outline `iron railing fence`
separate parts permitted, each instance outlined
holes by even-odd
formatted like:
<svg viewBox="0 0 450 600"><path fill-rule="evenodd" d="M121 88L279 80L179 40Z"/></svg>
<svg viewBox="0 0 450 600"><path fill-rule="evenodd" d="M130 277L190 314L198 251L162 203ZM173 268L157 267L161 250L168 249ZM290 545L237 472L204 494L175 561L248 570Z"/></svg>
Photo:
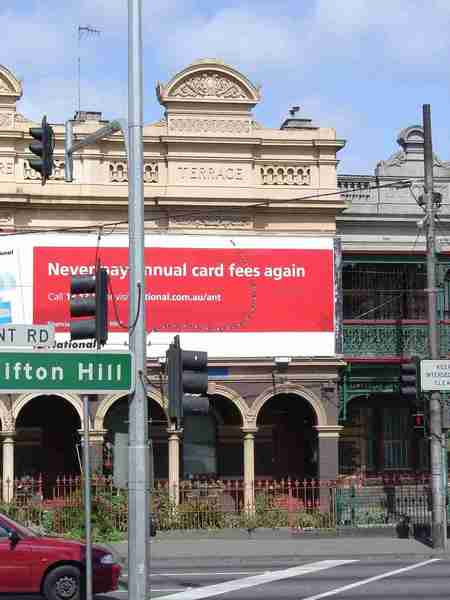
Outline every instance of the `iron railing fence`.
<svg viewBox="0 0 450 600"><path fill-rule="evenodd" d="M371 478L344 477L337 481L300 481L287 478L279 481L268 480L256 481L246 491L243 480L203 479L179 482L179 504L173 504L167 481L156 481L152 494L152 505L150 509L160 530L181 529L216 529L230 527L239 527L251 530L258 527L291 527L306 530L338 529L344 527L393 526L407 522L416 529L429 527L431 520L431 504L429 478L425 475L403 477L398 476ZM3 498L0 510L23 522L55 534L73 534L83 537L84 522L83 499L83 483L81 477L58 477L52 498L43 499L41 491L44 483L41 477L27 482L26 493L20 480L4 483L3 490L9 502ZM92 502L93 528L96 532L115 530L123 533L127 532L128 509L127 490L114 487L112 478L95 476L92 479ZM255 501L248 503L249 498Z"/></svg>

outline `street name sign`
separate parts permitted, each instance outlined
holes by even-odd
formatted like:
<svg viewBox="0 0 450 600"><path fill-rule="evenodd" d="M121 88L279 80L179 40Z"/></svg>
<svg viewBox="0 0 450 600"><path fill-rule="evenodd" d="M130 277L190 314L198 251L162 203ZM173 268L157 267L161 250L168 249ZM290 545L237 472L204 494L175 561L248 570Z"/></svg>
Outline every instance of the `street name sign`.
<svg viewBox="0 0 450 600"><path fill-rule="evenodd" d="M450 360L420 360L420 373L421 387L422 391L450 391Z"/></svg>
<svg viewBox="0 0 450 600"><path fill-rule="evenodd" d="M37 391L47 393L55 393L62 391L89 394L101 394L116 391L131 392L134 386L134 372L133 355L129 352L108 352L104 351L90 352L82 352L70 351L66 352L46 351L20 352L0 350L0 391L19 392Z"/></svg>
<svg viewBox="0 0 450 600"><path fill-rule="evenodd" d="M39 347L44 347L53 346L55 339L55 330L54 325L50 324L46 325L9 324L0 326L0 347L11 347L9 346L24 347L32 346Z"/></svg>

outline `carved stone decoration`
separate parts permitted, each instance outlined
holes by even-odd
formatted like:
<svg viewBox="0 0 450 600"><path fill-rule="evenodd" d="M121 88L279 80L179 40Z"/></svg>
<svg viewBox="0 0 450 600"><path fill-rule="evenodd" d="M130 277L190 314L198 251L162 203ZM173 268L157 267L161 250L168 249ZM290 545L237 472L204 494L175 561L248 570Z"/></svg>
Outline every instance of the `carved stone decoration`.
<svg viewBox="0 0 450 600"><path fill-rule="evenodd" d="M441 167L446 169L450 169L450 161L445 161L440 159L437 155L433 153L433 165L437 167Z"/></svg>
<svg viewBox="0 0 450 600"><path fill-rule="evenodd" d="M377 165L377 169L393 167L401 167L405 163L407 159L405 151L398 151L388 159L385 161L380 161Z"/></svg>
<svg viewBox="0 0 450 600"><path fill-rule="evenodd" d="M3 418L3 428L2 428L4 432L13 432L15 429L15 422L12 407L13 402L11 396L3 396L0 399L0 412Z"/></svg>
<svg viewBox="0 0 450 600"><path fill-rule="evenodd" d="M6 177L15 175L14 174L14 160L15 159L6 157L4 158L0 158L0 177L4 176Z"/></svg>
<svg viewBox="0 0 450 600"><path fill-rule="evenodd" d="M28 160L24 160L23 163L23 178L26 180L40 180L41 178L40 174L31 168L29 164Z"/></svg>
<svg viewBox="0 0 450 600"><path fill-rule="evenodd" d="M128 181L128 170L126 162L115 161L109 164L109 168L110 182L114 182L123 183Z"/></svg>
<svg viewBox="0 0 450 600"><path fill-rule="evenodd" d="M243 87L239 86L237 82L227 77L211 71L208 71L185 79L172 89L170 96L184 98L212 98L235 99L244 99L248 97Z"/></svg>
<svg viewBox="0 0 450 600"><path fill-rule="evenodd" d="M233 216L219 215L215 216L211 215L198 216L189 218L188 216L169 215L169 221L171 225L193 228L222 228L229 229L234 228L247 229L252 226L251 218L247 216Z"/></svg>
<svg viewBox="0 0 450 600"><path fill-rule="evenodd" d="M52 180L64 180L65 174L65 162L62 160L54 160L54 166L53 173L51 177Z"/></svg>
<svg viewBox="0 0 450 600"><path fill-rule="evenodd" d="M1 112L0 115L0 128L12 128L14 125L14 120L13 113L9 112Z"/></svg>
<svg viewBox="0 0 450 600"><path fill-rule="evenodd" d="M128 180L128 169L126 161L114 161L109 164L109 180L113 183L126 183ZM159 178L158 169L158 164L154 161L149 163L144 163L144 171L143 175L144 183L158 183Z"/></svg>
<svg viewBox="0 0 450 600"><path fill-rule="evenodd" d="M251 133L251 125L250 120L227 119L181 118L174 118L169 121L169 131L172 133L199 134L214 134L247 135Z"/></svg>
<svg viewBox="0 0 450 600"><path fill-rule="evenodd" d="M261 169L261 183L264 185L280 185L307 186L311 185L311 175L310 168L306 167L269 165L264 165Z"/></svg>
<svg viewBox="0 0 450 600"><path fill-rule="evenodd" d="M158 183L159 177L158 168L158 164L154 162L150 163L144 163L144 176L143 174L144 183Z"/></svg>
<svg viewBox="0 0 450 600"><path fill-rule="evenodd" d="M30 122L30 120L20 113L15 113L15 122L21 123Z"/></svg>

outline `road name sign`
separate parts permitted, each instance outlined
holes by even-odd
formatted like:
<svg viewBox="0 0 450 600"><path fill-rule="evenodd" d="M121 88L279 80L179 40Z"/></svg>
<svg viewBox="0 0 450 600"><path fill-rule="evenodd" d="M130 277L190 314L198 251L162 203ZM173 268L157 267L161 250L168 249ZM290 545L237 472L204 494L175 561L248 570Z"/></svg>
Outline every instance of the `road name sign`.
<svg viewBox="0 0 450 600"><path fill-rule="evenodd" d="M22 352L0 350L0 391L21 392L37 391L48 393L55 393L62 391L89 394L99 394L117 391L131 392L134 386L134 375L133 355L129 352L108 352L104 351L92 352L60 352L44 351Z"/></svg>
<svg viewBox="0 0 450 600"><path fill-rule="evenodd" d="M24 347L32 346L39 347L44 347L53 346L55 339L55 330L54 325L50 324L46 325L9 324L0 326L0 347L11 347L9 346Z"/></svg>
<svg viewBox="0 0 450 600"><path fill-rule="evenodd" d="M421 387L422 391L450 391L450 360L420 360L420 373Z"/></svg>

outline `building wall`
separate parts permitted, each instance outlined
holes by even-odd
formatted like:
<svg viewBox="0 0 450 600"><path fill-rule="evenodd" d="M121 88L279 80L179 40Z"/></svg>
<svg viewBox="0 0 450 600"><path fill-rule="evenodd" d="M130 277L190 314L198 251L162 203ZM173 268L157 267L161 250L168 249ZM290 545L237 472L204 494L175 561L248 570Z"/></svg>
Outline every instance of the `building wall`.
<svg viewBox="0 0 450 600"><path fill-rule="evenodd" d="M252 110L261 99L260 91L242 74L220 61L203 60L191 65L157 88L157 97L164 111L160 122L143 125L144 161L145 228L148 232L193 234L308 237L335 236L336 215L346 206L337 192L336 154L344 144L333 129L301 124L281 129L266 128L255 120ZM16 77L4 67L0 67L0 229L6 235L46 232L64 228L79 228L96 232L101 224L103 233L127 231L128 173L122 133L117 133L77 153L74 162L74 183L64 182L64 125L52 123L56 137L54 173L45 186L41 186L39 176L29 168L29 128L38 125L19 113L22 88ZM266 402L281 395L306 403L314 414L313 428L322 444L316 476L336 477L335 450L340 429L337 420L337 383L342 360L337 354L322 357L292 356L286 369L278 369L269 346L265 357L244 356L238 359L215 358L210 367L226 370L226 375L210 381L209 395L220 395L240 415L238 424L224 411L222 427L234 427L241 439L258 433L258 415ZM38 394L13 394L0 398L0 419L3 436L9 445L15 437L16 422L28 402L36 401ZM106 432L104 428L107 410L120 398L110 395L92 403L93 420L99 454ZM79 139L105 125L100 114L86 112L74 120L74 139ZM156 390L149 398L160 406L164 416L165 400L160 363L149 360L148 375ZM71 403L83 428L80 397L58 394L59 401ZM9 450L3 460L3 480L14 473ZM162 432L167 425L159 423ZM299 426L298 437L304 429Z"/></svg>

